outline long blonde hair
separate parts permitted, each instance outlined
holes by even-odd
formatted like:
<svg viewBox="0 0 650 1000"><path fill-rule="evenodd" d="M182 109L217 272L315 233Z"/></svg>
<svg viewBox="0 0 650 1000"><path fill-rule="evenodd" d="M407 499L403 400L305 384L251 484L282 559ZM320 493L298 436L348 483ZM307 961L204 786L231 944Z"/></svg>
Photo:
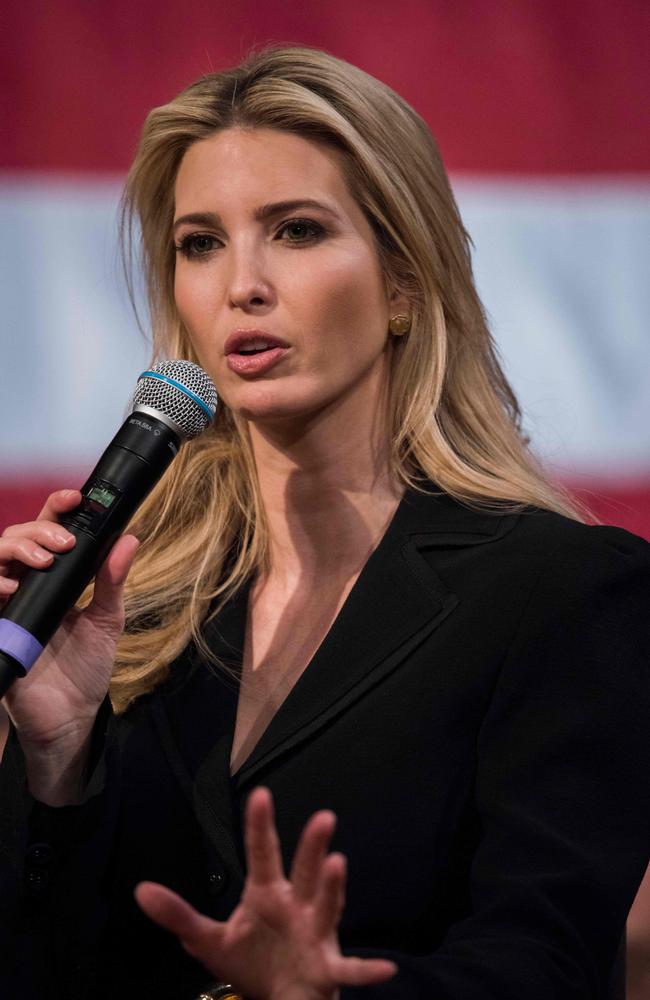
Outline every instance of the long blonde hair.
<svg viewBox="0 0 650 1000"><path fill-rule="evenodd" d="M277 129L338 149L350 189L371 224L386 280L410 301L411 331L392 352L388 407L391 472L403 485L421 489L427 479L462 502L500 510L533 505L579 518L577 507L548 480L527 448L518 403L503 373L473 281L469 237L463 225L435 142L425 123L404 100L377 79L328 54L311 48L272 47L251 55L237 68L204 76L169 103L149 113L125 188L122 219L127 257L138 250L146 278L155 358L175 357L198 361L175 306L173 289L175 260L172 232L175 178L183 155L191 144L230 127ZM130 526L143 542L127 584L127 628L120 644L111 690L114 705L119 711L164 678L171 662L192 639L202 648L202 624L268 559L268 534L248 435L242 422L220 403L213 429L186 445Z"/></svg>

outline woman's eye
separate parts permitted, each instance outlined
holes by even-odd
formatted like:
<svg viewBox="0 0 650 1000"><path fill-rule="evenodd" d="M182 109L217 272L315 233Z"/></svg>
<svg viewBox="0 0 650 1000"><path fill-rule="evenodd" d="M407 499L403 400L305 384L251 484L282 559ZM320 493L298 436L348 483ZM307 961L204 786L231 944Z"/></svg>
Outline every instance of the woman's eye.
<svg viewBox="0 0 650 1000"><path fill-rule="evenodd" d="M176 250L189 258L205 255L214 250L218 242L217 238L210 234L189 234L182 239L176 246Z"/></svg>
<svg viewBox="0 0 650 1000"><path fill-rule="evenodd" d="M324 229L319 223L309 220L296 219L285 222L276 234L279 237L286 233L286 237L281 241L289 243L305 243L314 242L324 235Z"/></svg>

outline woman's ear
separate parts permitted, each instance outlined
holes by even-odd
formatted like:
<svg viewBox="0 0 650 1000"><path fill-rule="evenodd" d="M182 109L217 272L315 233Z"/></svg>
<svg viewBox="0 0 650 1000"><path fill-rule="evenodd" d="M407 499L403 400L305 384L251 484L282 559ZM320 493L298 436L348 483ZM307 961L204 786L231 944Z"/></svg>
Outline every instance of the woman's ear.
<svg viewBox="0 0 650 1000"><path fill-rule="evenodd" d="M388 291L388 303L391 316L397 313L410 314L411 310L409 302L405 295L393 286L389 286Z"/></svg>

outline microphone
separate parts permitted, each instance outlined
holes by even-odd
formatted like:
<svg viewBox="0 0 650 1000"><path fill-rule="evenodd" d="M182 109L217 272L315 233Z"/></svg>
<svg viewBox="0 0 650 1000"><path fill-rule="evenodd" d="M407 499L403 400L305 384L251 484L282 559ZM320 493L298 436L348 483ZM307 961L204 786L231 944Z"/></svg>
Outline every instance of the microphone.
<svg viewBox="0 0 650 1000"><path fill-rule="evenodd" d="M133 514L161 477L177 453L182 442L198 436L213 422L217 403L217 394L212 379L197 365L183 359L160 362L139 376L133 399L133 410L106 449L81 490L83 500L74 510L60 516L59 520L76 538L74 549L53 556L53 562L45 569L29 569L15 592L2 610L0 620L0 698L16 678L26 675L61 622L94 576Z"/></svg>

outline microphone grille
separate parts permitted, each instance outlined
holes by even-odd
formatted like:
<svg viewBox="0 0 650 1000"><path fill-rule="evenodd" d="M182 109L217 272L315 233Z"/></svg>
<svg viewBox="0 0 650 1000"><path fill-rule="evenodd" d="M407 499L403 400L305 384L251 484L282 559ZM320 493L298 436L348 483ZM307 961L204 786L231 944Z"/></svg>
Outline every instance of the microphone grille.
<svg viewBox="0 0 650 1000"><path fill-rule="evenodd" d="M200 366L185 360L170 360L157 363L139 376L133 399L134 409L146 406L158 411L176 425L188 440L202 433L213 420L216 411L217 395L214 383Z"/></svg>

